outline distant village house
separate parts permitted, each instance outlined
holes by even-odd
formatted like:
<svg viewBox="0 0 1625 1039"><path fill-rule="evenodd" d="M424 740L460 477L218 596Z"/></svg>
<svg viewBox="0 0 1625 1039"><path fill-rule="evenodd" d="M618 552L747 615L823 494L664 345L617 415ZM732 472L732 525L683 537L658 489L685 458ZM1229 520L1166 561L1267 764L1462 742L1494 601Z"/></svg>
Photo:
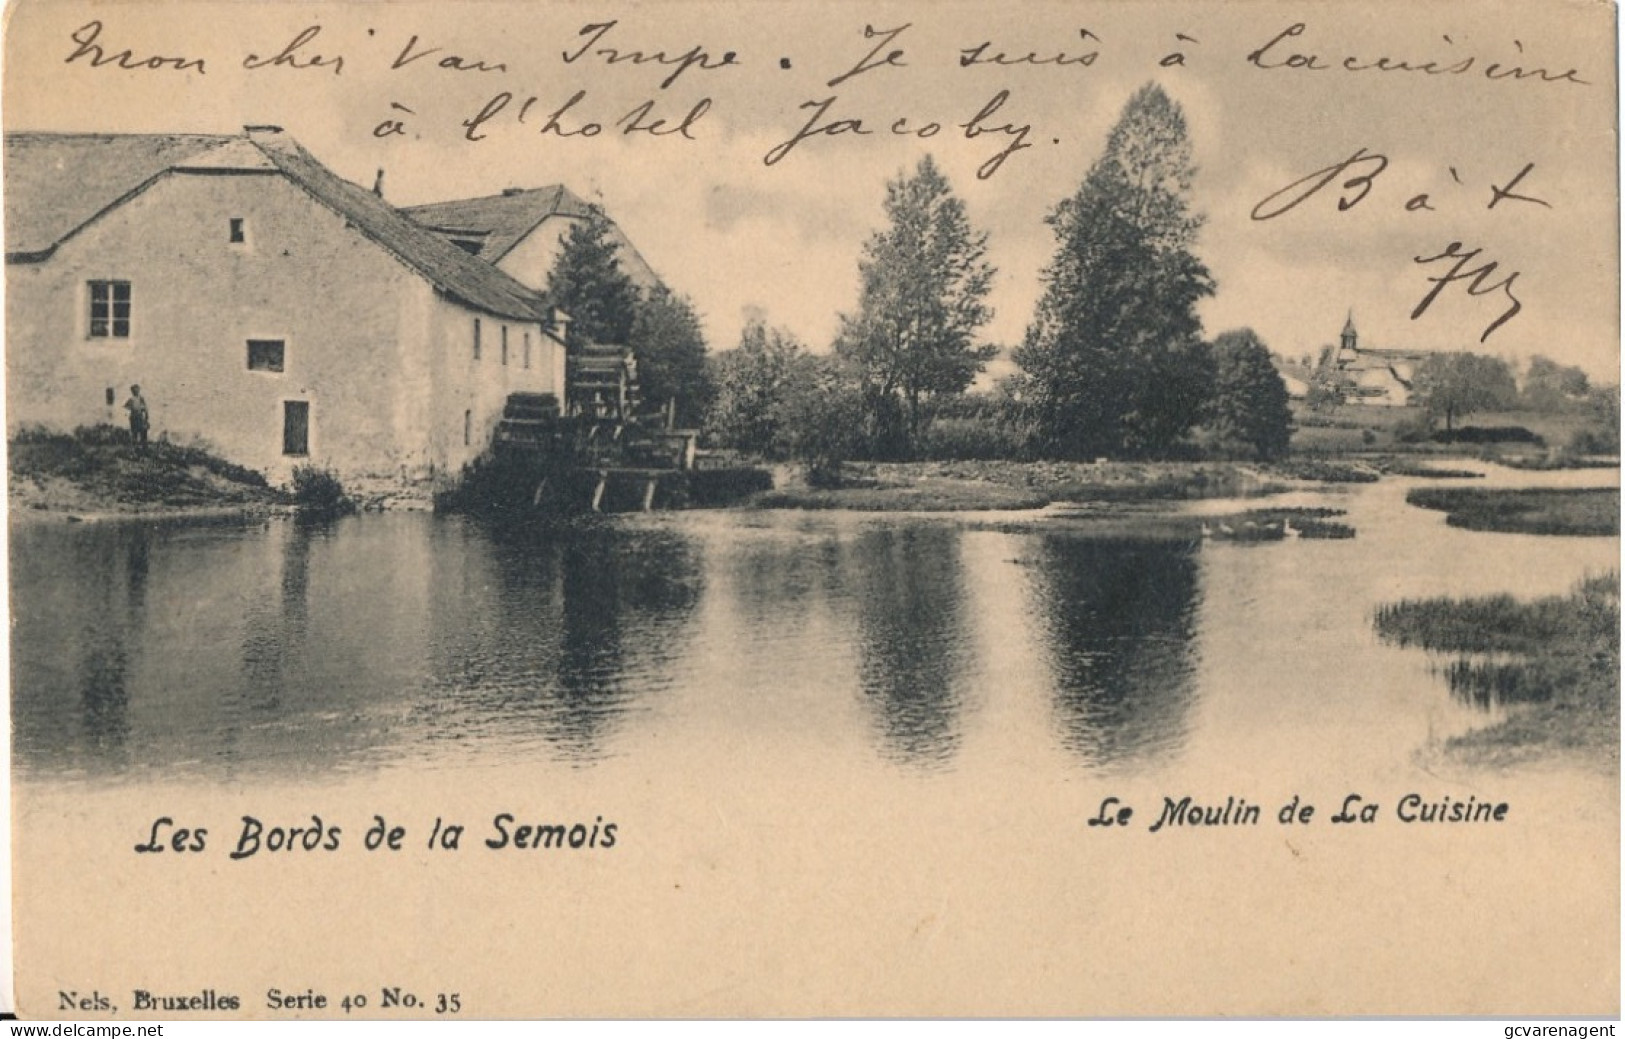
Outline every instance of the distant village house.
<svg viewBox="0 0 1625 1039"><path fill-rule="evenodd" d="M1361 348L1353 318L1350 314L1340 335L1340 343L1331 362L1337 377L1346 382L1346 402L1386 407L1407 407L1411 401L1416 373L1430 355L1427 351Z"/></svg>
<svg viewBox="0 0 1625 1039"><path fill-rule="evenodd" d="M1426 351L1362 348L1351 312L1343 327L1337 346L1325 345L1313 361L1306 355L1301 362L1277 358L1275 363L1291 397L1300 399L1308 397L1313 386L1319 384L1337 387L1345 403L1381 407L1407 407L1412 403L1416 373L1432 353Z"/></svg>

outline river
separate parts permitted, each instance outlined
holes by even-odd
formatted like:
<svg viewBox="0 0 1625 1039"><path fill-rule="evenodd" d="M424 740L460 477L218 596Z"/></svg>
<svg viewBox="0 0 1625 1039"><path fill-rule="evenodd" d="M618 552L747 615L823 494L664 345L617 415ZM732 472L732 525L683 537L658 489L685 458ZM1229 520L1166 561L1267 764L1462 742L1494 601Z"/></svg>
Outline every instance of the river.
<svg viewBox="0 0 1625 1039"><path fill-rule="evenodd" d="M1104 538L1030 514L939 516L712 510L627 516L567 532L413 514L365 515L328 523L19 525L11 535L13 717L20 879L74 876L58 897L18 911L21 933L66 956L57 934L119 914L133 933L161 918L89 882L95 875L197 906L219 906L262 884L320 934L275 928L264 951L232 942L230 973L262 987L304 933L309 977L356 976L353 955L421 962L380 938L356 936L372 913L404 912L413 942L446 928L483 1013L537 1009L534 995L495 983L537 956L508 926L549 921L549 1013L1207 1012L1463 1012L1538 992L1613 1006L1617 985L1617 923L1618 779L1567 763L1487 776L1439 754L1446 740L1501 715L1454 699L1428 654L1378 643L1370 623L1377 605L1409 596L1564 593L1585 575L1618 568L1619 540L1468 533L1402 501L1411 479L1271 498L1270 503L1344 508L1356 539L1251 543ZM1466 941L1528 942L1532 958L1566 946L1583 922L1613 947L1588 975L1555 985L1520 956L1477 979L1441 982L1404 955L1390 956L1343 992L1312 988L1316 972L1346 969L1350 948L1439 934L1442 918ZM615 850L537 869L493 853L459 872L423 845L432 818L464 820L478 850L501 813L618 826ZM1512 801L1512 823L1493 832L1347 837L1325 821L1350 792L1384 807L1410 792ZM1258 804L1271 831L1286 800L1315 801L1322 815L1281 848L1277 833L1147 834L1165 797ZM245 817L344 826L342 851L226 860ZM132 854L152 819L187 816L216 835L197 865ZM356 847L375 815L409 829L414 871L384 874ZM1277 978L1244 986L1213 944L1218 933L1268 959L1296 950ZM1534 474L1494 469L1480 485L1613 484L1617 472ZM1107 795L1137 806L1136 832L1107 838L1083 825ZM180 928L206 950L248 925L185 910ZM203 956L148 964L146 973L196 988ZM1560 863L1575 887L1530 899L1529 878ZM1368 902L1403 888L1405 904L1329 909L1319 901L1335 890ZM683 949L734 948L747 957L695 963ZM595 988L593 970L613 970L626 987ZM1290 918L1312 904L1329 933ZM1487 854L1508 866L1495 876L1474 867Z"/></svg>

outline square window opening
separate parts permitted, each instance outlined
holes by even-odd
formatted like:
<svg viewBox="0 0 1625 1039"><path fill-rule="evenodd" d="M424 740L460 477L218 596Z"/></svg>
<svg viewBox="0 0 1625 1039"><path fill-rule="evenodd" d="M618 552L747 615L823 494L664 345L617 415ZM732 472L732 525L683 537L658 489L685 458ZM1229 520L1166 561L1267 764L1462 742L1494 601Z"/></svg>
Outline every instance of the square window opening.
<svg viewBox="0 0 1625 1039"><path fill-rule="evenodd" d="M285 340L247 340L247 368L252 371L281 372L285 371Z"/></svg>

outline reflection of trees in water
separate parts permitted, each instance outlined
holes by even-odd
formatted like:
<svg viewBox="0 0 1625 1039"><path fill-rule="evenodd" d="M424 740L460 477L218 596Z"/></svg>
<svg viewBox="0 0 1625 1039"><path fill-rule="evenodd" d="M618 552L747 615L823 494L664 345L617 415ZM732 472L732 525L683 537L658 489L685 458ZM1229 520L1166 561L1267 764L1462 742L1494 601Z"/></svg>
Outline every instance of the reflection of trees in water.
<svg viewBox="0 0 1625 1039"><path fill-rule="evenodd" d="M1055 681L1062 742L1098 764L1107 765L1168 754L1183 740L1193 693L1196 662L1193 650L1198 592L1195 550L1186 544L1051 537L1043 538L1034 560L1035 612L1045 630Z"/></svg>
<svg viewBox="0 0 1625 1039"><path fill-rule="evenodd" d="M840 596L843 559L843 541L837 533L826 528L812 528L786 536L759 535L736 542L724 557L728 564L728 581L732 598L742 612L742 622L769 638L777 638L782 631L799 631L812 604Z"/></svg>
<svg viewBox="0 0 1625 1039"><path fill-rule="evenodd" d="M907 527L869 531L854 542L850 563L856 584L860 677L863 692L876 711L886 750L893 756L915 763L947 761L959 745L958 715L962 706L968 636L958 530L949 528Z"/></svg>
<svg viewBox="0 0 1625 1039"><path fill-rule="evenodd" d="M629 708L633 692L652 693L670 680L671 662L678 656L702 587L699 561L688 539L669 531L611 529L560 544L561 640L558 673L559 706L555 732L560 741L583 753L596 753L598 737L613 719ZM627 682L629 673L636 674L636 682Z"/></svg>
<svg viewBox="0 0 1625 1039"><path fill-rule="evenodd" d="M607 729L632 706L633 695L653 692L669 675L669 663L678 653L701 588L698 560L688 540L673 531L613 527L563 530L536 526L497 528L468 525L463 528L455 585L438 585L437 594L451 593L453 601L440 603L435 627L440 645L435 657L436 685L455 698L454 704L432 705L444 735L459 739L488 729L509 740L535 733L575 757L596 757Z"/></svg>

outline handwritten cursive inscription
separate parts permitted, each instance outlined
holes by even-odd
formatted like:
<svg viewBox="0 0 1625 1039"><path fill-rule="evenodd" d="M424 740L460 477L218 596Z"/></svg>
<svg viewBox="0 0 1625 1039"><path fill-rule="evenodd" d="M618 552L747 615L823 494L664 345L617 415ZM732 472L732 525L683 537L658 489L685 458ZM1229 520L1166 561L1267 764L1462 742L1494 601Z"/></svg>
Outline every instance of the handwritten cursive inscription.
<svg viewBox="0 0 1625 1039"><path fill-rule="evenodd" d="M335 75L341 74L344 62L343 56L326 57L306 50L308 44L315 40L322 31L322 25L311 25L298 34L274 56L265 59L251 52L242 62L245 69L254 70L270 67L288 67L296 69L331 68Z"/></svg>
<svg viewBox="0 0 1625 1039"><path fill-rule="evenodd" d="M912 120L906 116L877 120L875 124L886 127L881 130L859 118L827 119L828 114L840 99L833 95L824 99L805 102L799 108L813 112L803 126L790 137L771 148L763 157L763 164L770 167L778 164L802 143L818 137L869 136L884 132L894 136L910 136L926 140L936 136L945 129L941 122ZM1010 156L1033 145L1026 142L1032 124L1017 125L1012 122L993 124L992 119L1010 98L1008 90L999 90L970 120L952 125L961 130L964 140L974 140L986 134L1003 134L1010 138L1006 146L982 164L977 171L978 179L986 180L996 174Z"/></svg>
<svg viewBox="0 0 1625 1039"><path fill-rule="evenodd" d="M661 89L667 89L691 68L708 71L739 65L738 54L731 50L716 58L698 44L681 53L669 55L667 51L624 50L606 46L598 46L620 22L616 20L585 25L578 33L585 40L576 50L563 52L562 57L565 64L574 64L586 58L597 58L610 68L627 62L635 66L651 63L674 69L659 85Z"/></svg>
<svg viewBox="0 0 1625 1039"><path fill-rule="evenodd" d="M129 48L109 53L99 42L104 28L102 21L92 20L69 34L70 38L77 46L68 56L63 63L72 64L85 58L91 67L101 68L110 65L121 70L170 70L184 72L194 71L201 75L206 73L204 58L153 55L140 58Z"/></svg>
<svg viewBox="0 0 1625 1039"><path fill-rule="evenodd" d="M668 116L655 117L656 101L650 100L639 104L616 119L607 122L587 116L575 110L588 98L587 90L577 90L565 103L542 116L537 108L541 98L533 95L525 99L513 114L515 125L535 125L539 134L565 138L594 138L610 127L627 137L636 134L659 138L675 136L692 141L696 139L691 131L713 106L711 98L702 98L674 123ZM514 100L512 92L504 91L492 97L477 114L463 122L464 139L479 142L487 136L481 127L509 109Z"/></svg>
<svg viewBox="0 0 1625 1039"><path fill-rule="evenodd" d="M1502 292L1511 305L1486 328L1478 341L1485 342L1499 328L1518 314L1522 308L1522 302L1512 293L1512 287L1521 272L1515 271L1499 281L1491 282L1490 278L1498 269L1498 262L1491 261L1470 270L1465 268L1481 254L1482 250L1475 248L1463 251L1463 243L1458 241L1451 243L1438 255L1414 257L1414 262L1420 266L1442 262L1455 261L1444 274L1427 278L1435 284L1414 309L1410 316L1412 320L1420 319L1430 306L1447 287L1458 282L1465 282L1465 291L1473 297Z"/></svg>
<svg viewBox="0 0 1625 1039"><path fill-rule="evenodd" d="M398 70L436 54L444 55L432 64L438 68L451 71L505 72L509 69L506 63L467 58L452 54L444 54L442 46L419 47L419 35L413 34L399 53L390 66L391 70Z"/></svg>
<svg viewBox="0 0 1625 1039"><path fill-rule="evenodd" d="M1337 184L1336 207L1339 213L1349 212L1364 201L1389 166L1389 158L1361 147L1344 159L1304 176L1267 196L1252 208L1251 219L1261 222L1279 218ZM1450 262L1446 272L1426 279L1434 284L1410 315L1413 321L1421 318L1445 289L1461 282L1470 297L1502 293L1511 305L1486 327L1480 338L1481 343L1520 312L1522 304L1511 288L1521 273L1516 271L1497 281L1490 280L1500 266L1496 261L1468 268L1483 252L1478 248L1466 249L1461 241L1454 241L1436 255L1413 257L1413 262L1423 266ZM1491 180L1485 210L1493 210L1504 202L1518 202L1550 209L1551 201L1516 190L1533 174L1537 164L1528 161L1504 185ZM1403 205L1405 212L1438 211L1428 193L1415 193ZM1454 167L1447 167L1455 183L1463 183Z"/></svg>
<svg viewBox="0 0 1625 1039"><path fill-rule="evenodd" d="M993 50L993 41L985 41L980 44L960 49L958 63L961 68L991 65L1001 67L1024 65L1031 66L1053 66L1057 67L1074 66L1091 67L1099 57L1099 48L1072 54L1062 50L1041 57L1038 52L1032 51L1019 55L1001 50ZM1085 40L1100 40L1097 35L1085 28L1079 30L1079 36Z"/></svg>
<svg viewBox="0 0 1625 1039"><path fill-rule="evenodd" d="M1429 76L1473 74L1492 81L1511 80L1517 82L1531 80L1540 84L1564 83L1585 86L1590 84L1574 67L1558 73L1544 67L1527 68L1522 65L1493 61L1485 62L1477 55L1453 55L1422 60L1386 56L1371 58L1354 55L1326 58L1318 51L1294 51L1288 42L1308 32L1306 23L1298 22L1279 32L1265 44L1248 54L1246 61L1254 67L1266 70L1293 70L1309 72L1339 71L1348 72L1408 73ZM1524 49L1521 41L1513 40L1514 48L1521 57ZM1449 35L1440 37L1453 49L1455 42Z"/></svg>
<svg viewBox="0 0 1625 1039"><path fill-rule="evenodd" d="M903 60L906 52L903 48L892 48L883 57L880 52L896 41L898 37L910 27L910 22L892 29L877 30L871 25L865 25L864 38L880 40L867 54L845 72L829 80L825 85L832 88L859 75L881 68L903 68L908 64Z"/></svg>

